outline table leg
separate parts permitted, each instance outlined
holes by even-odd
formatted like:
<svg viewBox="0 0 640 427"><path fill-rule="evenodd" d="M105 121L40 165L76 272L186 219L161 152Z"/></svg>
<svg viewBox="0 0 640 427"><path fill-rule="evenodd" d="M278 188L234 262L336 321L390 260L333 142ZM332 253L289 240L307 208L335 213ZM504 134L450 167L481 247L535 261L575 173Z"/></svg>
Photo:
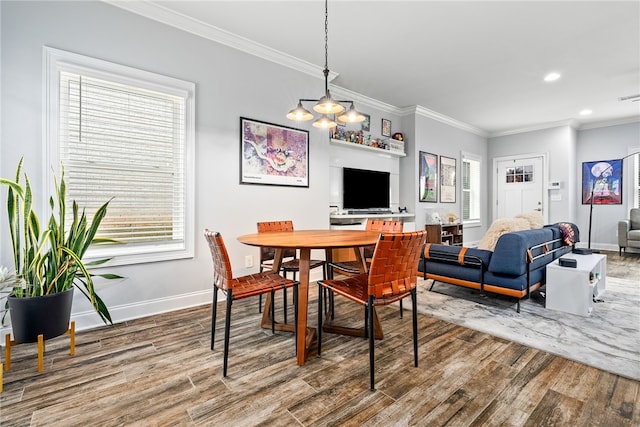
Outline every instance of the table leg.
<svg viewBox="0 0 640 427"><path fill-rule="evenodd" d="M311 250L307 248L300 249L298 299L297 339L297 361L299 366L304 365L306 358L307 350L310 346L313 339L313 331L307 330L307 318L309 291L310 259L310 254Z"/></svg>

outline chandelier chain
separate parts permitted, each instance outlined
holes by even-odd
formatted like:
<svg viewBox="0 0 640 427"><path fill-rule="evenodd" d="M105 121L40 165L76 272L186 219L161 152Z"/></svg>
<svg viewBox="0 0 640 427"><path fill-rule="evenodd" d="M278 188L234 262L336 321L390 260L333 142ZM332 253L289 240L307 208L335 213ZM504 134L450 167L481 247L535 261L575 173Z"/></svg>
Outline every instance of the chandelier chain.
<svg viewBox="0 0 640 427"><path fill-rule="evenodd" d="M328 0L325 0L325 69L328 69Z"/></svg>

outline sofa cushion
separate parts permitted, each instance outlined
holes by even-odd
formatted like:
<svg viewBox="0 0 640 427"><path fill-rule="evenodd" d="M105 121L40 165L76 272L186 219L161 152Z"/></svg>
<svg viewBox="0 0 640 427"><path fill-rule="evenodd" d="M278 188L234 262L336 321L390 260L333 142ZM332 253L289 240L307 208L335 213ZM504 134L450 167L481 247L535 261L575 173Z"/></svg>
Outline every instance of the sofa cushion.
<svg viewBox="0 0 640 427"><path fill-rule="evenodd" d="M502 235L496 244L488 269L492 273L517 276L525 274L527 269L526 257L528 248L549 241L553 239L553 232L547 228L532 230L526 230ZM535 269L552 261L554 257L550 254L537 260L532 264L531 268ZM544 252L544 248L542 247L532 252L532 256L536 256Z"/></svg>
<svg viewBox="0 0 640 427"><path fill-rule="evenodd" d="M503 234L530 229L530 225L528 220L521 218L502 218L494 221L478 244L478 249L481 249L493 251L495 248L497 242Z"/></svg>

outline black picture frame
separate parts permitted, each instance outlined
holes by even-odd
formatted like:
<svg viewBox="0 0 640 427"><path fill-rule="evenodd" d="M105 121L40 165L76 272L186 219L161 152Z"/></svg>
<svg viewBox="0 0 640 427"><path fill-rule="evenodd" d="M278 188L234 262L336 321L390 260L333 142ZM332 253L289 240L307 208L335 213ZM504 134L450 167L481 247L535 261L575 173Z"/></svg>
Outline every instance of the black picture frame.
<svg viewBox="0 0 640 427"><path fill-rule="evenodd" d="M381 135L384 137L390 137L391 135L391 128L392 124L391 120L385 119L383 118L381 121Z"/></svg>
<svg viewBox="0 0 640 427"><path fill-rule="evenodd" d="M430 153L419 151L419 202L432 202L436 203L438 200L438 156Z"/></svg>

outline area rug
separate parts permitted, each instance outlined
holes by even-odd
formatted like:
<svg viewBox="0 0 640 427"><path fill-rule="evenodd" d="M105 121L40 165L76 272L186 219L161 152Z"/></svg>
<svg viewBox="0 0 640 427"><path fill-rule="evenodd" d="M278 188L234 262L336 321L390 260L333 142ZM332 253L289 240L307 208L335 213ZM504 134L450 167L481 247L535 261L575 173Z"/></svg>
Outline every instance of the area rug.
<svg viewBox="0 0 640 427"><path fill-rule="evenodd" d="M544 308L544 297L536 292L532 298L521 300L521 312L517 313L515 300L492 294L484 298L475 290L439 282L429 291L432 281L419 279L418 290L418 311L433 317L538 349L606 371L640 381L640 283L631 280L607 277L606 290L601 301L595 302L590 316L585 317Z"/></svg>

